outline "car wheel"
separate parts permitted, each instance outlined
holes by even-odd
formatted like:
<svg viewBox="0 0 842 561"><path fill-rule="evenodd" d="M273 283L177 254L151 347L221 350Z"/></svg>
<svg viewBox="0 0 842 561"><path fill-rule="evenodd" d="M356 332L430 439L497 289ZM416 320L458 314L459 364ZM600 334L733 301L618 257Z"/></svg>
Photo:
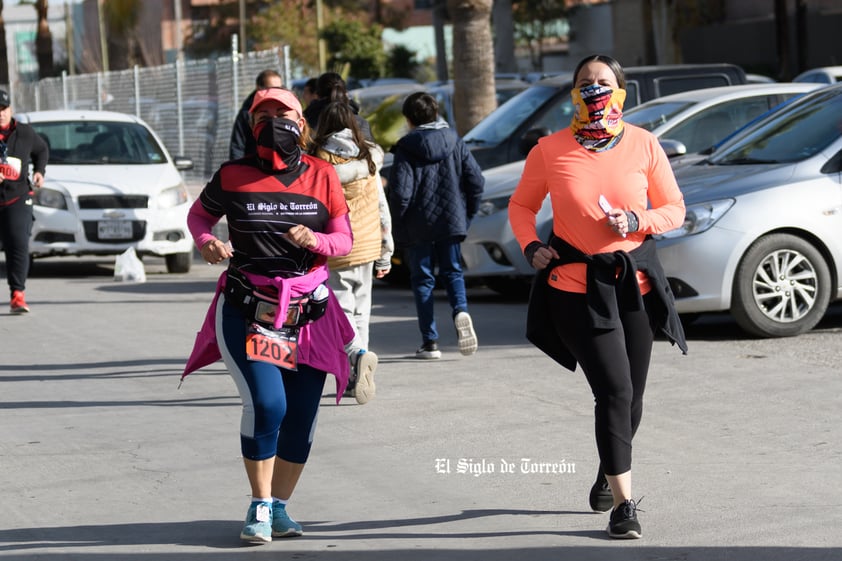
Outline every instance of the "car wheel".
<svg viewBox="0 0 842 561"><path fill-rule="evenodd" d="M188 252L184 253L179 253L169 254L165 256L166 266L168 273L186 273L190 270L192 262L192 252Z"/></svg>
<svg viewBox="0 0 842 561"><path fill-rule="evenodd" d="M803 239L788 234L774 234L759 239L747 251L736 271L731 312L740 327L753 335L764 337L784 337L798 335L810 330L821 320L827 308L830 297L830 273L824 258L815 247Z"/></svg>

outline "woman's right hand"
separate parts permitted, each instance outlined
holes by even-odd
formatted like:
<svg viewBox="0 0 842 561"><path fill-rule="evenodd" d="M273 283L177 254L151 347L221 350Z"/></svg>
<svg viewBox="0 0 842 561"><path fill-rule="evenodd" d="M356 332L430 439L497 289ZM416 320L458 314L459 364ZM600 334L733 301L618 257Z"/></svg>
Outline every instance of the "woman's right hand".
<svg viewBox="0 0 842 561"><path fill-rule="evenodd" d="M549 264L551 260L560 258L557 252L555 249L548 245L538 241L534 241L524 248L524 253L531 266L537 270L542 270Z"/></svg>
<svg viewBox="0 0 842 561"><path fill-rule="evenodd" d="M559 255L554 248L548 246L544 246L537 249L534 254L532 260L532 266L537 270L542 270L554 259L558 259Z"/></svg>
<svg viewBox="0 0 842 561"><path fill-rule="evenodd" d="M233 251L230 243L225 243L218 239L213 239L206 243L200 250L202 257L208 264L217 264L233 256Z"/></svg>

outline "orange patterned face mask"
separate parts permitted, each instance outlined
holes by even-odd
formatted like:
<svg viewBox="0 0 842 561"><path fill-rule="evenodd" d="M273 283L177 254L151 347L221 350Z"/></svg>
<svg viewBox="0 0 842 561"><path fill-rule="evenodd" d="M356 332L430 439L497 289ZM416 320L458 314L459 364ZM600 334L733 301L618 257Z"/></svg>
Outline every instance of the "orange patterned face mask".
<svg viewBox="0 0 842 561"><path fill-rule="evenodd" d="M573 89L571 94L574 110L574 114L570 126L576 140L587 149L597 151L610 148L620 136L624 127L622 119L622 110L626 95L626 91L622 89L615 90L609 87L595 84L587 87Z"/></svg>

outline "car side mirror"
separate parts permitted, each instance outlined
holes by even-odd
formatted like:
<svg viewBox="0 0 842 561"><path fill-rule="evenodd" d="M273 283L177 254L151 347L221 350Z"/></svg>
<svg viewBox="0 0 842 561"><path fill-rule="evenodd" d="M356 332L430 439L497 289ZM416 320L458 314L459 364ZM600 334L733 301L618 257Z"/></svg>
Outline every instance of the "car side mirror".
<svg viewBox="0 0 842 561"><path fill-rule="evenodd" d="M826 174L833 174L842 172L842 150L840 150L824 164L820 170L821 173Z"/></svg>
<svg viewBox="0 0 842 561"><path fill-rule="evenodd" d="M174 164L177 169L181 171L193 169L194 165L192 159L184 156L177 156L173 158Z"/></svg>
<svg viewBox="0 0 842 561"><path fill-rule="evenodd" d="M524 156L528 155L529 151L535 146L540 138L550 135L552 132L548 127L539 127L528 130L521 138L519 146L521 152Z"/></svg>
<svg viewBox="0 0 842 561"><path fill-rule="evenodd" d="M660 139L659 141L661 146L668 157L671 158L684 155L688 152L685 144L679 141L670 139Z"/></svg>

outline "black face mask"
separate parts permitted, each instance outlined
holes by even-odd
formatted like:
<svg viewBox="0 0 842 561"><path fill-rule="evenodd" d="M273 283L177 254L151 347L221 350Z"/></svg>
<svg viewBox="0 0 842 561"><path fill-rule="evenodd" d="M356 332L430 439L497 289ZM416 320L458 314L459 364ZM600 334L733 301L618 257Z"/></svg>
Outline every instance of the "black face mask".
<svg viewBox="0 0 842 561"><path fill-rule="evenodd" d="M273 169L279 171L296 169L300 162L301 154L301 147L297 144L301 134L297 124L289 119L275 117L261 123L255 128L254 132L257 145L257 153L260 158L271 163Z"/></svg>

